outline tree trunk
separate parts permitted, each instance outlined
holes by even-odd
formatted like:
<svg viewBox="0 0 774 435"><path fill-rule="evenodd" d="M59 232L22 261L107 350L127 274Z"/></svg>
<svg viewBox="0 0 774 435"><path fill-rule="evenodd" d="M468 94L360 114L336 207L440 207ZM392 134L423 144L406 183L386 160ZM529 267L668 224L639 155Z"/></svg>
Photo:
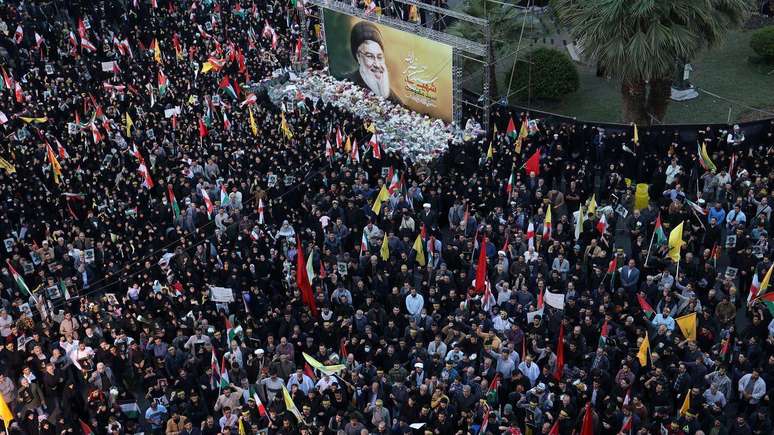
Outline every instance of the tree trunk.
<svg viewBox="0 0 774 435"><path fill-rule="evenodd" d="M495 98L499 99L498 85L497 80L497 70L495 61L496 57L495 56L496 52L495 43L491 42L489 45L489 58L491 61L489 69L489 76L490 84L489 95L487 95L488 100L487 104L491 104L491 103Z"/></svg>
<svg viewBox="0 0 774 435"><path fill-rule="evenodd" d="M661 123L664 119L671 94L671 88L672 80L668 78L661 78L659 79L654 79L650 81L650 88L648 96L646 109L649 114Z"/></svg>
<svg viewBox="0 0 774 435"><path fill-rule="evenodd" d="M633 122L639 125L648 125L648 119L645 108L646 98L645 92L646 88L644 81L640 81L634 82L624 81L621 86L622 101L624 122L629 123Z"/></svg>

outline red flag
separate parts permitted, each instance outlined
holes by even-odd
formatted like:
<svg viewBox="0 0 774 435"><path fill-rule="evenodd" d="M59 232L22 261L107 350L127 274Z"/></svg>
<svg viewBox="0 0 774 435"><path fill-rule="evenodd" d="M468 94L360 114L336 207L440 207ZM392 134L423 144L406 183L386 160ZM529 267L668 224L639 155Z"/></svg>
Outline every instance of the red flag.
<svg viewBox="0 0 774 435"><path fill-rule="evenodd" d="M340 340L339 353L340 359L346 359L347 355L349 354L348 349L346 344L347 338L343 336Z"/></svg>
<svg viewBox="0 0 774 435"><path fill-rule="evenodd" d="M85 39L87 30L86 31L85 25L82 19L83 18L79 18L77 23L79 36Z"/></svg>
<svg viewBox="0 0 774 435"><path fill-rule="evenodd" d="M557 417L557 419L551 428L548 434L549 435L560 435L559 428L559 420Z"/></svg>
<svg viewBox="0 0 774 435"><path fill-rule="evenodd" d="M302 57L302 39L298 37L295 47L295 57L297 62L300 62Z"/></svg>
<svg viewBox="0 0 774 435"><path fill-rule="evenodd" d="M525 162L524 166L526 170L527 174L534 172L536 176L540 174L540 164L539 166L541 150L539 149Z"/></svg>
<svg viewBox="0 0 774 435"><path fill-rule="evenodd" d="M602 215L596 225L596 228L600 234L600 235L604 235L608 226L608 225L605 213L602 213Z"/></svg>
<svg viewBox="0 0 774 435"><path fill-rule="evenodd" d="M493 378L488 389L488 391L495 391L499 388L501 375L499 374L501 373L497 373Z"/></svg>
<svg viewBox="0 0 774 435"><path fill-rule="evenodd" d="M477 266L476 277L476 282L475 289L478 294L484 292L486 286L487 268L486 245L487 240L485 236L484 236L480 245L479 252L479 257Z"/></svg>
<svg viewBox="0 0 774 435"><path fill-rule="evenodd" d="M372 148L373 157L376 159L381 160L381 152L380 145L379 145L376 133L374 133L371 138L369 142Z"/></svg>
<svg viewBox="0 0 774 435"><path fill-rule="evenodd" d="M19 82L15 82L15 98L17 103L23 103L24 100L23 91Z"/></svg>
<svg viewBox="0 0 774 435"><path fill-rule="evenodd" d="M563 341L564 337L564 326L563 323L560 327L559 337L558 338L557 351L556 368L554 373L554 377L558 380L562 377L564 362L564 345Z"/></svg>
<svg viewBox="0 0 774 435"><path fill-rule="evenodd" d="M309 377L314 380L316 380L316 377L313 370L312 369L309 365L309 364L305 362L304 367L304 374L305 374Z"/></svg>
<svg viewBox="0 0 774 435"><path fill-rule="evenodd" d="M198 121L199 135L200 139L206 137L208 133L208 131L202 119L200 117Z"/></svg>
<svg viewBox="0 0 774 435"><path fill-rule="evenodd" d="M303 247L298 236L297 237L297 253L296 276L296 283L300 290L303 303L309 307L314 317L318 315L316 303L306 269L306 262L304 258Z"/></svg>
<svg viewBox="0 0 774 435"><path fill-rule="evenodd" d="M621 429L619 433L625 434L630 433L633 428L633 419L631 415L627 417L626 417Z"/></svg>
<svg viewBox="0 0 774 435"><path fill-rule="evenodd" d="M611 274L615 272L617 264L616 259L615 257L610 261L609 266L607 272L609 274Z"/></svg>
<svg viewBox="0 0 774 435"><path fill-rule="evenodd" d="M581 430L580 435L593 435L593 413L590 402L586 404L582 427Z"/></svg>
<svg viewBox="0 0 774 435"><path fill-rule="evenodd" d="M90 426L83 421L79 419L79 421L81 429L83 435L93 435L94 433Z"/></svg>

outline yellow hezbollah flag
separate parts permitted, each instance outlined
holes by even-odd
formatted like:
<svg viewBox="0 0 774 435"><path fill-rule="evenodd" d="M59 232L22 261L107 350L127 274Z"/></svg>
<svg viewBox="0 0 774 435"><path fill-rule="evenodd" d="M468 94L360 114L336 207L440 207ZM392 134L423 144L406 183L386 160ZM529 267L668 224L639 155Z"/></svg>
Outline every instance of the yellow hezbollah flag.
<svg viewBox="0 0 774 435"><path fill-rule="evenodd" d="M417 263L421 266L425 266L426 262L424 252L423 246L423 242L421 237L421 233L418 234L412 247L412 249L416 251L416 259Z"/></svg>
<svg viewBox="0 0 774 435"><path fill-rule="evenodd" d="M253 113L251 108L249 107L248 106L249 111L250 127L252 132L254 136L257 136L258 134L257 126L255 122Z"/></svg>
<svg viewBox="0 0 774 435"><path fill-rule="evenodd" d="M757 295L760 296L764 294L767 290L769 286L771 277L772 275L772 270L774 270L774 264L772 264L772 265L768 270L760 284L759 289Z"/></svg>
<svg viewBox="0 0 774 435"><path fill-rule="evenodd" d="M61 166L59 163L53 150L49 144L46 144L47 150L47 154L50 165L51 163L52 170L54 174L54 179L56 184L59 184L61 182L59 180L61 176Z"/></svg>
<svg viewBox="0 0 774 435"><path fill-rule="evenodd" d="M683 222L682 222L672 230L669 235L668 244L669 248L668 257L672 259L675 263L679 262L681 257L680 252L683 243L682 239L683 227Z"/></svg>
<svg viewBox="0 0 774 435"><path fill-rule="evenodd" d="M294 403L286 387L284 385L282 386L284 402L287 410L293 414L299 421L303 421L303 418L300 412Z"/></svg>
<svg viewBox="0 0 774 435"><path fill-rule="evenodd" d="M489 160L493 159L493 146L491 142L490 142L486 157Z"/></svg>
<svg viewBox="0 0 774 435"><path fill-rule="evenodd" d="M378 216L381 210L382 202L389 199L389 193L385 185L383 185L379 193L376 198L374 203L372 207L372 211Z"/></svg>
<svg viewBox="0 0 774 435"><path fill-rule="evenodd" d="M9 408L2 395L0 395L0 419L2 419L4 423L5 429L8 429L10 423L14 418L13 414Z"/></svg>
<svg viewBox="0 0 774 435"><path fill-rule="evenodd" d="M131 128L132 128L134 124L132 119L130 116L129 112L126 112L125 117L126 131L127 137L131 137Z"/></svg>
<svg viewBox="0 0 774 435"><path fill-rule="evenodd" d="M409 9L408 18L408 20L417 23L421 20L420 19L417 8L415 5L411 5Z"/></svg>
<svg viewBox="0 0 774 435"><path fill-rule="evenodd" d="M690 407L690 389L686 394L686 396L682 405L680 409L680 415L683 416L689 411Z"/></svg>
<svg viewBox="0 0 774 435"><path fill-rule="evenodd" d="M326 374L334 374L341 371L347 367L345 365L341 364L326 366L314 358L310 355L304 352L301 352L306 361L312 368L320 371Z"/></svg>
<svg viewBox="0 0 774 435"><path fill-rule="evenodd" d="M20 119L26 123L44 123L48 121L47 117L19 117Z"/></svg>
<svg viewBox="0 0 774 435"><path fill-rule="evenodd" d="M583 213L584 213L582 204L580 204L579 207L578 214L578 218L575 227L574 232L575 240L579 239L582 232L584 217Z"/></svg>
<svg viewBox="0 0 774 435"><path fill-rule="evenodd" d="M161 56L160 47L158 42L155 38L153 42L154 48L154 58L157 63L161 63Z"/></svg>
<svg viewBox="0 0 774 435"><path fill-rule="evenodd" d="M647 358L650 350L649 347L649 341L647 331L646 335L640 346L637 356L639 360L642 367L645 367L647 364Z"/></svg>
<svg viewBox="0 0 774 435"><path fill-rule="evenodd" d="M587 211L588 213L595 214L596 212L597 204L595 198L595 194L593 194L588 204Z"/></svg>
<svg viewBox="0 0 774 435"><path fill-rule="evenodd" d="M351 144L350 138L348 135L344 147L345 154L350 152L352 147Z"/></svg>
<svg viewBox="0 0 774 435"><path fill-rule="evenodd" d="M292 139L293 135L292 131L290 129L287 121L283 112L281 115L281 123L280 127L287 139Z"/></svg>
<svg viewBox="0 0 774 435"><path fill-rule="evenodd" d="M387 235L386 232L385 232L380 251L381 257L384 261L388 261L390 256L388 241Z"/></svg>
<svg viewBox="0 0 774 435"><path fill-rule="evenodd" d="M17 172L16 171L15 166L6 160L4 158L0 157L0 169L4 169L8 175L12 174Z"/></svg>
<svg viewBox="0 0 774 435"><path fill-rule="evenodd" d="M691 340L696 340L697 316L695 312L690 314L676 318L675 320L686 339Z"/></svg>
<svg viewBox="0 0 774 435"><path fill-rule="evenodd" d="M635 144L638 144L639 142L638 128L636 124L634 124L634 133L633 140Z"/></svg>

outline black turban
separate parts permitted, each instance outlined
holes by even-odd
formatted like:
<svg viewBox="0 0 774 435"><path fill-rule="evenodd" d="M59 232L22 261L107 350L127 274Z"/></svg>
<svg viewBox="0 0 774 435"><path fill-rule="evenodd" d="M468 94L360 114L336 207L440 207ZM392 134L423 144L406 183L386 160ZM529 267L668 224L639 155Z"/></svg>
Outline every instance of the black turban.
<svg viewBox="0 0 774 435"><path fill-rule="evenodd" d="M353 58L357 59L357 52L360 45L366 41L375 41L384 51L382 40L382 36L378 28L373 24L367 21L360 21L352 28L350 36L351 51Z"/></svg>

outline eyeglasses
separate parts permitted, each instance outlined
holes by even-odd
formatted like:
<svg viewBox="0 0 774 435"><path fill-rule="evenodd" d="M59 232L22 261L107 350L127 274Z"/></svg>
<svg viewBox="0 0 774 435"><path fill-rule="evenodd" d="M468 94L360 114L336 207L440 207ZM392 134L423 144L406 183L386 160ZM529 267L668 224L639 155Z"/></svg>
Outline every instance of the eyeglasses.
<svg viewBox="0 0 774 435"><path fill-rule="evenodd" d="M361 51L358 51L358 54L363 57L370 63L378 62L383 63L384 61L384 57L382 54L376 55L369 53Z"/></svg>

